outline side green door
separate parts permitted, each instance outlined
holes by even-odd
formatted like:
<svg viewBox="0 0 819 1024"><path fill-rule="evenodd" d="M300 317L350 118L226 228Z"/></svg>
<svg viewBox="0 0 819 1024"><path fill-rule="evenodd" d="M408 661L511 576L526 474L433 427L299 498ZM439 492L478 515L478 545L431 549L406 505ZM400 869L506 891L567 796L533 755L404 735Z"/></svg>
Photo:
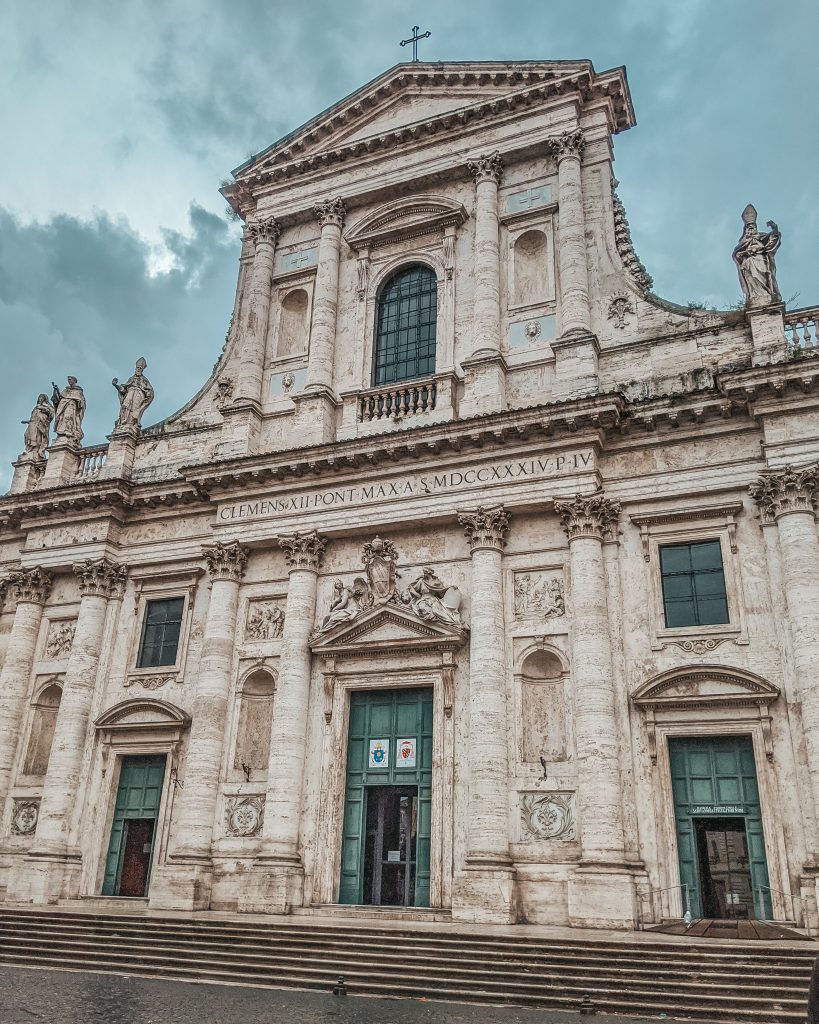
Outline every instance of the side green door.
<svg viewBox="0 0 819 1024"><path fill-rule="evenodd" d="M165 756L131 756L123 758L107 856L102 895L117 895L122 863L122 846L124 826L127 819L157 818L161 799L165 768Z"/></svg>
<svg viewBox="0 0 819 1024"><path fill-rule="evenodd" d="M700 875L694 819L713 815L743 816L745 822L754 906L758 917L769 919L771 915L771 900L755 762L751 737L746 736L699 738L669 738L669 748L681 882L688 885L691 912L694 917L702 916Z"/></svg>
<svg viewBox="0 0 819 1024"><path fill-rule="evenodd" d="M418 815L416 861L415 906L429 907L432 768L433 689L397 689L381 691L356 691L351 694L339 899L340 903L359 905L363 903L363 894L366 788L375 785L418 786ZM396 741L409 738L416 739L416 764L414 768L396 765ZM389 752L387 768L369 768L370 741L383 740Z"/></svg>

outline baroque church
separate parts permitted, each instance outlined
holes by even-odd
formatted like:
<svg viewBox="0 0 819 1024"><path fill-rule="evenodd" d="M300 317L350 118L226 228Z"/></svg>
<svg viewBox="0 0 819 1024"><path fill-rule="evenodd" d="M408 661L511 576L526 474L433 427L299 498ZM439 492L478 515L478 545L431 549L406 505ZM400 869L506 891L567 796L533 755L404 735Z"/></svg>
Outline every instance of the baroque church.
<svg viewBox="0 0 819 1024"><path fill-rule="evenodd" d="M635 251L613 173L614 136L636 124L624 68L597 72L589 61L400 63L237 168L222 193L244 225L231 327L210 377L183 408L158 424L141 422L155 394L144 359L116 390L121 412L105 445L83 446L84 390L75 378L36 399L9 494L0 499L0 899L11 905L62 903L244 913L330 913L340 904L429 919L630 929L668 917L816 922L819 833L819 550L815 517L819 455L817 308L785 311L775 276L779 228L759 229L755 208L737 205L736 308L720 312L661 300Z"/></svg>

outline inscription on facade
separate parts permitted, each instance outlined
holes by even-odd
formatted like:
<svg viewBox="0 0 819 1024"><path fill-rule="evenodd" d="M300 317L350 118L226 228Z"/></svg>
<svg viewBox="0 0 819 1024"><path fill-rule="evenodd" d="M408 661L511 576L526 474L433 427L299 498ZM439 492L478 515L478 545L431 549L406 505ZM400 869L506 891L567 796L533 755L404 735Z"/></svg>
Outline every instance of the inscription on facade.
<svg viewBox="0 0 819 1024"><path fill-rule="evenodd" d="M352 486L331 488L286 495L274 495L256 500L222 505L217 512L218 519L223 522L262 519L319 508L348 507L369 503L454 492L471 487L522 480L548 479L585 471L593 468L593 453L590 449L553 456L546 455L530 456L456 470L425 473Z"/></svg>

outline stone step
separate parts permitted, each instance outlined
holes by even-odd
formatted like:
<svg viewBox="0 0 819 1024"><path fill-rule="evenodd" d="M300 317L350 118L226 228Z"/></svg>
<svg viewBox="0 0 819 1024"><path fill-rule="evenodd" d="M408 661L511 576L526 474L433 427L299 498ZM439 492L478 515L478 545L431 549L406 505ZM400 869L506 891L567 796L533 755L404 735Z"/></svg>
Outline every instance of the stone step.
<svg viewBox="0 0 819 1024"><path fill-rule="evenodd" d="M500 963L506 971L538 972L582 967L585 972L640 977L645 976L658 980L713 979L715 984L725 977L736 979L757 979L761 973L756 965L737 964L728 974L723 966L706 963L695 965L661 957L643 957L637 963L615 954L603 958L582 952L562 953L549 950L528 953L503 951L499 954L492 951L455 949L444 953L428 946L419 948L412 944L386 949L377 945L346 942L323 943L306 940L299 936L286 935L274 938L230 943L233 950L240 949L243 957L264 960L277 956L325 958L358 957L374 954L383 962L430 964L435 971L437 964L446 963L477 970L496 969ZM109 948L172 950L182 956L192 951L218 951L225 946L219 938L200 934L154 935L148 929L103 931L96 929L67 928L57 925L39 940L46 946L82 949L97 948L103 943ZM810 963L801 968L766 964L763 971L767 984L793 985L802 990L810 974ZM35 942L38 935L24 926L12 927L0 923L0 943Z"/></svg>
<svg viewBox="0 0 819 1024"><path fill-rule="evenodd" d="M291 912L293 916L311 918L315 917L345 920L355 919L368 920L378 920L443 923L452 921L451 911L433 908L372 907L332 904L320 904L315 906L293 908Z"/></svg>

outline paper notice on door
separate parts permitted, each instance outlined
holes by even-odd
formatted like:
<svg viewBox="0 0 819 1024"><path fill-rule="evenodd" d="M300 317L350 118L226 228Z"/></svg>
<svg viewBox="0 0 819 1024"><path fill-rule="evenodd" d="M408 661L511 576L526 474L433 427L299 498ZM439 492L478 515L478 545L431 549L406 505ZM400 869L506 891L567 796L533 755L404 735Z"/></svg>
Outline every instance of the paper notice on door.
<svg viewBox="0 0 819 1024"><path fill-rule="evenodd" d="M400 862L400 851L396 850L388 850L387 853L387 861L390 863L394 863Z"/></svg>
<svg viewBox="0 0 819 1024"><path fill-rule="evenodd" d="M370 769L389 768L389 747L387 739L378 739L369 741L369 757L368 766Z"/></svg>
<svg viewBox="0 0 819 1024"><path fill-rule="evenodd" d="M405 738L396 740L396 768L416 768L416 738Z"/></svg>

